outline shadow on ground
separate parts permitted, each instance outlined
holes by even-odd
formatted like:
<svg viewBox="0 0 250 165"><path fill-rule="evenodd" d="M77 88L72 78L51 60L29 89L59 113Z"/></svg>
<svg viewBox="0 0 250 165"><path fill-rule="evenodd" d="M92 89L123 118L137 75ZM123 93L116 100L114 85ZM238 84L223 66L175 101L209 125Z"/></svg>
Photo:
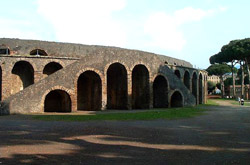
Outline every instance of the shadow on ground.
<svg viewBox="0 0 250 165"><path fill-rule="evenodd" d="M246 108L238 109L234 107L221 107L215 106L205 115L191 119L173 120L135 121L118 121L64 122L54 122L36 121L25 118L21 116L0 116L0 162L3 164L250 164L250 111Z"/></svg>

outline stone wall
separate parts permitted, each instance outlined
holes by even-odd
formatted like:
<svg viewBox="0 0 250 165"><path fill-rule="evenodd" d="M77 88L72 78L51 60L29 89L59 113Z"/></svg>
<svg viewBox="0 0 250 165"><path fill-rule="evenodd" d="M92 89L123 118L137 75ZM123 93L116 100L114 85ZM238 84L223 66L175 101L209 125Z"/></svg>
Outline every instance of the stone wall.
<svg viewBox="0 0 250 165"><path fill-rule="evenodd" d="M146 52L117 48L71 44L57 43L35 41L23 40L9 40L4 43L10 45L11 55L0 55L0 60L2 71L2 101L1 114L28 113L42 113L46 111L50 112L54 109L60 108L64 111L91 110L120 109L135 109L188 106L193 106L206 101L206 72L194 69L190 63L180 60L161 56ZM23 67L27 73L33 68L34 84L30 84L24 89L19 88L21 83L27 74L21 72ZM49 75L43 71L50 62L60 64L63 68ZM47 56L42 56L26 55L33 48L45 49ZM179 78L175 73L176 69L180 72ZM27 78L27 82L30 82L32 78ZM18 48L12 49L16 44ZM0 39L0 46L3 39ZM193 78L196 74L196 79ZM16 65L21 63L23 65ZM159 95L164 97L157 97ZM183 75L188 74L188 76Z"/></svg>
<svg viewBox="0 0 250 165"><path fill-rule="evenodd" d="M76 61L78 59L64 58L60 58L40 57L34 57L26 56L28 57L22 56L1 56L0 59L0 65L2 69L2 100L3 100L16 93L23 89L21 79L20 81L20 77L15 74L13 74L14 68L17 63L23 62L29 65L30 65L31 70L33 70L34 78L34 83L35 83L47 77L47 74L43 74L43 71L46 65L52 62L58 63L59 64L63 67L64 67ZM17 68L20 71L24 70L24 69L21 64L21 67ZM28 74L29 70L25 70L23 74Z"/></svg>

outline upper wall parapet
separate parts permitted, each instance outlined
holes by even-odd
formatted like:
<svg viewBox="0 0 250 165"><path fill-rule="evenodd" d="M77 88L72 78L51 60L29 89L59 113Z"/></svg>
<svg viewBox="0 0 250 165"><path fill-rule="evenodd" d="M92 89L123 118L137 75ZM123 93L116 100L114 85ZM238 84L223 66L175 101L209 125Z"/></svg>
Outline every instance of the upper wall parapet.
<svg viewBox="0 0 250 165"><path fill-rule="evenodd" d="M159 57L159 58L162 62L162 64L166 64L167 63L171 65L181 66L186 67L192 68L193 67L190 63L183 60L178 59L170 57L142 51L136 50L132 50L115 47L111 47L91 45L87 45L67 43L52 42L33 40L10 39L6 38L0 38L0 45L4 45L4 46L9 49L5 49L8 50L10 55L40 55L40 54L45 52L47 56L58 57L81 58L82 58L87 55L96 55L101 54L104 52L108 52L118 54L116 55L129 56L134 54L147 55L155 55Z"/></svg>

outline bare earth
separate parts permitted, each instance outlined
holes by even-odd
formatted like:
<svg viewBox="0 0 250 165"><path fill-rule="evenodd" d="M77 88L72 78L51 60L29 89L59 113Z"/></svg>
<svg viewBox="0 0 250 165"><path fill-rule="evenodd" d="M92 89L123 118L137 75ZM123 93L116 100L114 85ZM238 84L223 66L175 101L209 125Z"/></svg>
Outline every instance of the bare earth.
<svg viewBox="0 0 250 165"><path fill-rule="evenodd" d="M206 114L195 118L176 120L133 121L102 121L80 122L58 122L36 121L24 116L0 116L0 164L203 164L250 164L250 107L243 107L219 101L224 106L205 107L211 109Z"/></svg>

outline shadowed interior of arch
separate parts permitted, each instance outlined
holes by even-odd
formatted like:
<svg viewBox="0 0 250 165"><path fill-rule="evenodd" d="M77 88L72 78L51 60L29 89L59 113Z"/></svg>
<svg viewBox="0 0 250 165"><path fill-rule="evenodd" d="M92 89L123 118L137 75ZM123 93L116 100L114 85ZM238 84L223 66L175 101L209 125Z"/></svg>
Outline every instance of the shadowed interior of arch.
<svg viewBox="0 0 250 165"><path fill-rule="evenodd" d="M143 65L136 65L133 70L132 73L132 108L135 109L145 109L149 108L150 97L149 96L149 73L147 68Z"/></svg>
<svg viewBox="0 0 250 165"><path fill-rule="evenodd" d="M168 84L166 78L163 76L160 75L156 77L153 83L153 107L156 108L167 108L168 106Z"/></svg>
<svg viewBox="0 0 250 165"><path fill-rule="evenodd" d="M71 112L71 101L70 97L68 93L62 90L54 90L50 92L49 92L46 96L44 103L44 112Z"/></svg>
<svg viewBox="0 0 250 165"><path fill-rule="evenodd" d="M197 79L197 75L194 71L192 78L192 94L195 96L196 100L196 104L197 102L197 82L198 84Z"/></svg>
<svg viewBox="0 0 250 165"><path fill-rule="evenodd" d="M30 85L34 84L34 70L32 66L29 62L23 61L18 61L20 62L16 62L12 70L13 78L15 80L13 85L17 87L16 89L19 90L15 92L17 92L29 86Z"/></svg>
<svg viewBox="0 0 250 165"><path fill-rule="evenodd" d="M59 70L63 68L59 63L55 62L51 62L49 63L44 67L43 74L48 75L50 75Z"/></svg>
<svg viewBox="0 0 250 165"><path fill-rule="evenodd" d="M202 76L200 73L199 78L199 104L202 104L203 101L202 96Z"/></svg>
<svg viewBox="0 0 250 165"><path fill-rule="evenodd" d="M80 110L90 110L94 111L99 110L101 109L102 93L102 86L101 79L99 75L93 71L86 71L79 76L77 83L77 109Z"/></svg>
<svg viewBox="0 0 250 165"><path fill-rule="evenodd" d="M2 67L0 65L0 101L2 101Z"/></svg>
<svg viewBox="0 0 250 165"><path fill-rule="evenodd" d="M176 76L180 79L181 78L180 71L179 70L175 70L175 72L174 72Z"/></svg>
<svg viewBox="0 0 250 165"><path fill-rule="evenodd" d="M9 55L10 54L10 50L7 48L1 47L0 45L0 55Z"/></svg>
<svg viewBox="0 0 250 165"><path fill-rule="evenodd" d="M184 78L184 83L186 87L190 90L190 75L188 71L185 71Z"/></svg>
<svg viewBox="0 0 250 165"><path fill-rule="evenodd" d="M107 71L107 109L128 109L128 94L127 75L127 71L125 67L121 64L119 63L115 63L110 65Z"/></svg>
<svg viewBox="0 0 250 165"><path fill-rule="evenodd" d="M31 51L30 54L31 55L37 55L44 56L48 56L46 52L44 50L40 49L35 49Z"/></svg>
<svg viewBox="0 0 250 165"><path fill-rule="evenodd" d="M171 107L183 107L183 98L180 92L178 91L176 91L172 94L171 99Z"/></svg>

